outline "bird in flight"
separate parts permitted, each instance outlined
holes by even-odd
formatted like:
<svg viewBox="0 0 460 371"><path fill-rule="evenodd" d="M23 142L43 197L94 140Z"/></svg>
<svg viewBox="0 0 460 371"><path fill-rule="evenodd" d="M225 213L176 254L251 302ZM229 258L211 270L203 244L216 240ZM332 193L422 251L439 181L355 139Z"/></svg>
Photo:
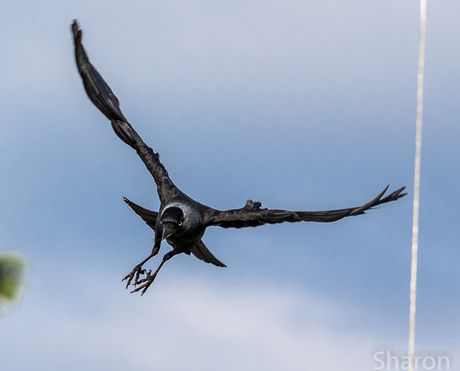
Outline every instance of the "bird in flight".
<svg viewBox="0 0 460 371"><path fill-rule="evenodd" d="M372 200L361 206L342 209L322 211L293 211L262 208L261 203L248 200L243 208L221 211L204 205L194 200L181 191L173 182L158 156L141 138L122 113L118 100L110 88L90 62L82 43L82 31L75 19L71 26L75 47L75 55L77 67L83 81L84 87L89 98L96 107L110 120L113 130L122 141L134 149L154 179L160 201L160 207L158 212L145 209L124 197L124 201L155 231L154 245L149 256L136 266L123 280L127 280L126 289L132 284L136 288L131 292L140 292L142 296L148 289L165 263L177 254L192 254L202 261L221 267L227 267L213 255L203 243L202 238L207 228L213 226L228 228L241 228L288 222L333 222L349 216L359 215L376 206L396 200L406 195L403 187L384 197L388 186ZM163 239L173 248L165 254L160 264L154 273L143 268L146 262L158 254Z"/></svg>

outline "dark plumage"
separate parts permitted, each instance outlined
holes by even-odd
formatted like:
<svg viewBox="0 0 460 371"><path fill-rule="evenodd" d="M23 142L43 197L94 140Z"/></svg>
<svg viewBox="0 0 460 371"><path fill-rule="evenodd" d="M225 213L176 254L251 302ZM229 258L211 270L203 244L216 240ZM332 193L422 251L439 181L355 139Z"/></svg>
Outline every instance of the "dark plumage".
<svg viewBox="0 0 460 371"><path fill-rule="evenodd" d="M78 69L88 96L93 103L110 121L115 132L120 139L134 149L153 177L156 184L160 202L160 208L158 213L144 208L124 198L125 202L155 231L155 241L151 254L133 269L125 278L128 287L132 282L134 286L141 285L132 292L140 291L144 294L155 278L164 263L175 255L182 253L193 254L199 259L220 267L226 267L205 246L202 239L207 227L218 226L225 228L240 228L287 222L332 222L350 216L358 215L378 205L397 200L405 195L403 187L385 197L388 186L374 199L362 206L338 210L318 211L293 211L262 208L261 203L248 200L243 208L224 211L220 211L204 205L190 198L177 187L170 178L167 171L159 159L159 155L146 145L129 123L121 111L118 100L101 76L91 64L81 42L82 34L76 19L71 26L75 44L75 56ZM153 274L144 270L143 266L149 259L158 254L163 238L174 248L164 255L162 262Z"/></svg>

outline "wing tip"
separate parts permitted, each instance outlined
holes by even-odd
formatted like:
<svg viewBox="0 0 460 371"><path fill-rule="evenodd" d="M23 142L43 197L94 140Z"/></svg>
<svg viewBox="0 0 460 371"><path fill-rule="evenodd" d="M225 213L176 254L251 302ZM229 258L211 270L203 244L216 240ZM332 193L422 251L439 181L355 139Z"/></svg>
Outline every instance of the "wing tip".
<svg viewBox="0 0 460 371"><path fill-rule="evenodd" d="M76 43L80 42L81 40L82 30L81 30L77 19L74 19L71 25L71 30L73 34L75 42Z"/></svg>

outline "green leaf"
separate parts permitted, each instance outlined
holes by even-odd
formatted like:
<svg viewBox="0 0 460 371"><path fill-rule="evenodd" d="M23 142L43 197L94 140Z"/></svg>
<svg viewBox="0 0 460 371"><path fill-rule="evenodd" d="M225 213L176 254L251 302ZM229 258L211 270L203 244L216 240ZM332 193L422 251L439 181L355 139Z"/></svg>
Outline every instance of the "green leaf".
<svg viewBox="0 0 460 371"><path fill-rule="evenodd" d="M19 292L19 290L22 285L23 278L25 269L25 262L23 258L17 255L11 254L0 255L0 299L14 300Z"/></svg>

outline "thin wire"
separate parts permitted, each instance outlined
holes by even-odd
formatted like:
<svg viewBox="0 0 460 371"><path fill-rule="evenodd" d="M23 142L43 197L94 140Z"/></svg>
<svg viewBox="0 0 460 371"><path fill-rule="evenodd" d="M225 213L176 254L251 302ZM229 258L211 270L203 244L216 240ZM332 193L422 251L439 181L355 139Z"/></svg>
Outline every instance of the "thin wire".
<svg viewBox="0 0 460 371"><path fill-rule="evenodd" d="M425 61L425 42L426 16L427 0L420 0L420 32L419 51L418 74L417 103L416 132L415 172L414 177L414 190L413 213L412 244L411 278L410 285L410 315L409 338L409 347L408 354L410 362L409 367L410 371L414 370L415 331L416 298L417 278L418 235L419 229L419 210L420 188L420 174L421 152L422 126L423 96L424 63Z"/></svg>

